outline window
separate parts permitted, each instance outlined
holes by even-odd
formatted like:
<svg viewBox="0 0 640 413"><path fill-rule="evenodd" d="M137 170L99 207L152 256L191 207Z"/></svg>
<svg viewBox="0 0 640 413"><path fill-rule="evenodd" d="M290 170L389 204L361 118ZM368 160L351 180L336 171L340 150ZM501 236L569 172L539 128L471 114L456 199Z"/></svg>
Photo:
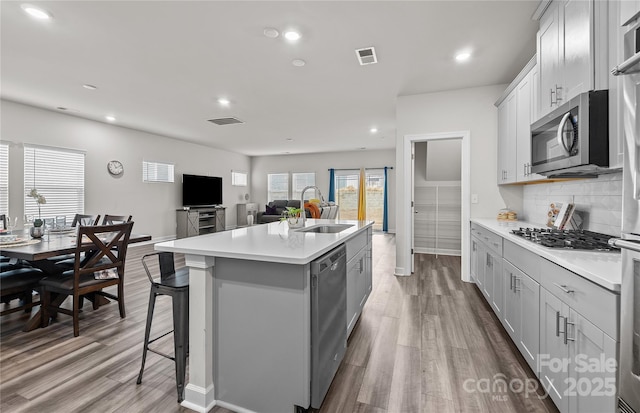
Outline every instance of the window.
<svg viewBox="0 0 640 413"><path fill-rule="evenodd" d="M279 200L285 200L290 199L289 194L289 173L277 173L275 174L268 174L268 201Z"/></svg>
<svg viewBox="0 0 640 413"><path fill-rule="evenodd" d="M336 203L340 206L339 211L339 219L357 220L358 204L359 178L359 170L343 170L335 172ZM376 221L372 229L377 230L382 230L384 208L384 171L380 169L370 169L365 172L366 194L366 219Z"/></svg>
<svg viewBox="0 0 640 413"><path fill-rule="evenodd" d="M300 199L302 190L307 186L311 186L315 185L315 173L279 173L275 174L268 174L268 201L279 200L291 200ZM306 199L314 198L318 197L315 193L308 192L304 195Z"/></svg>
<svg viewBox="0 0 640 413"><path fill-rule="evenodd" d="M8 186L9 164L8 154L9 150L9 145L4 143L0 145L0 214L8 214Z"/></svg>
<svg viewBox="0 0 640 413"><path fill-rule="evenodd" d="M302 190L307 186L311 186L315 185L315 173L292 173L292 182L291 195L290 199L300 199ZM305 195L305 199L317 198L315 189L313 192L307 192Z"/></svg>
<svg viewBox="0 0 640 413"><path fill-rule="evenodd" d="M143 173L143 182L157 182L174 183L174 164L155 162L147 161L143 161L142 165Z"/></svg>
<svg viewBox="0 0 640 413"><path fill-rule="evenodd" d="M247 173L245 172L237 171L233 171L231 172L232 182L232 186L247 186Z"/></svg>
<svg viewBox="0 0 640 413"><path fill-rule="evenodd" d="M46 204L40 205L40 218L52 218L65 215L69 224L77 213L84 214L84 170L85 154L81 152L63 149L24 145L24 193L25 199L24 203L25 215L29 217L38 218L39 209L35 199L29 196L31 189L36 188L40 194L46 198Z"/></svg>

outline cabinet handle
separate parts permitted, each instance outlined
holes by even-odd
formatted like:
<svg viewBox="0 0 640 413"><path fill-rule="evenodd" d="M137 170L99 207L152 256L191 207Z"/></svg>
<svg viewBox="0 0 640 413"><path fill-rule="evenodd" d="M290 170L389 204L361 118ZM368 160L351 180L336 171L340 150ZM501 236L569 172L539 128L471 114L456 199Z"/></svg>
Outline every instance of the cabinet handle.
<svg viewBox="0 0 640 413"><path fill-rule="evenodd" d="M555 283L553 283L555 286L559 288L564 292L568 294L570 294L574 293L574 290L567 289L567 285L562 285Z"/></svg>
<svg viewBox="0 0 640 413"><path fill-rule="evenodd" d="M554 97L553 99L554 93L555 93L553 89L550 89L550 107L554 107L552 106L558 102L554 102Z"/></svg>
<svg viewBox="0 0 640 413"><path fill-rule="evenodd" d="M565 333L562 331L560 331L560 318L561 318L565 319L565 330L566 332L566 318L562 316L561 316L559 311L557 311L556 314L556 336L559 337L561 333Z"/></svg>
<svg viewBox="0 0 640 413"><path fill-rule="evenodd" d="M514 276L514 282L513 284L514 288L514 292L518 292L521 290L518 288L519 284L517 283L521 281L521 279L516 276Z"/></svg>
<svg viewBox="0 0 640 413"><path fill-rule="evenodd" d="M525 164L527 163L523 164L523 175L526 176L527 174L527 164Z"/></svg>
<svg viewBox="0 0 640 413"><path fill-rule="evenodd" d="M575 338L569 338L568 335L568 325L572 325L575 326L575 323L568 322L568 317L564 317L564 343L565 345L568 344L568 341L575 341Z"/></svg>
<svg viewBox="0 0 640 413"><path fill-rule="evenodd" d="M514 277L512 273L510 273L510 290L513 290L513 277Z"/></svg>
<svg viewBox="0 0 640 413"><path fill-rule="evenodd" d="M556 104L558 104L558 100L559 101L563 100L561 96L560 90L561 92L562 88L563 87L556 85L555 86Z"/></svg>

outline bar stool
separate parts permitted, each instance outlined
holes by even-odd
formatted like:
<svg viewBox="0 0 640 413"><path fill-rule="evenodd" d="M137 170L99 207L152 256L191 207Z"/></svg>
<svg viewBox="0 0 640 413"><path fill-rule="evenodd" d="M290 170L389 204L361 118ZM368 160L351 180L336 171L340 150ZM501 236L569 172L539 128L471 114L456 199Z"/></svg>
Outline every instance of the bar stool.
<svg viewBox="0 0 640 413"><path fill-rule="evenodd" d="M147 351L153 352L175 362L176 379L178 396L178 403L182 402L184 398L184 392L186 369L186 361L188 354L189 342L188 338L189 308L189 289L188 268L184 267L175 271L173 252L156 252L142 256L142 263L151 284L149 303L146 325L141 369L136 384L141 384L146 359ZM172 297L173 309L173 320L174 330L170 331L150 340L150 333L156 299L157 295L167 295ZM174 357L159 352L149 347L150 344L173 332L174 338ZM154 280L147 264L147 260L157 255L160 272L160 280Z"/></svg>

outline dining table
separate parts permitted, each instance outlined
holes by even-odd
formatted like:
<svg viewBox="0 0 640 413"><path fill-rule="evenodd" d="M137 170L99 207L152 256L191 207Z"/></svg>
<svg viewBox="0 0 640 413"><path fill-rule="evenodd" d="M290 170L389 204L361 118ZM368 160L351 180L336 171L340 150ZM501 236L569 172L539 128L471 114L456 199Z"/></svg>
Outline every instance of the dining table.
<svg viewBox="0 0 640 413"><path fill-rule="evenodd" d="M30 261L34 266L39 267L38 262L43 262L50 258L62 256L75 253L77 243L76 228L70 228L67 230L49 231L41 238L37 239L31 238L27 230L23 231L13 231L17 239L12 243L0 243L0 255L12 259L16 259ZM31 331L41 326L41 310L39 309L27 322L23 331ZM129 240L129 244L145 242L152 240L151 235L131 233ZM66 299L66 296L62 296L60 302L53 301L52 304L58 306ZM107 298L101 297L105 300L100 303L104 304L108 302Z"/></svg>

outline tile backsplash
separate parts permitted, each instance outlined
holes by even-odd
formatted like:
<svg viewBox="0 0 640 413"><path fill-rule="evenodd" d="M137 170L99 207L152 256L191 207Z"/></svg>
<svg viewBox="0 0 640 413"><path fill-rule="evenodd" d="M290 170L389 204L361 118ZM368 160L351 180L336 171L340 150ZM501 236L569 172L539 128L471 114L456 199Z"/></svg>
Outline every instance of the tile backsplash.
<svg viewBox="0 0 640 413"><path fill-rule="evenodd" d="M608 174L592 179L576 180L523 186L523 211L524 219L534 224L545 225L549 204L555 202L572 202L576 204L576 209L583 218L583 228L589 230L620 237L622 216L622 172Z"/></svg>

